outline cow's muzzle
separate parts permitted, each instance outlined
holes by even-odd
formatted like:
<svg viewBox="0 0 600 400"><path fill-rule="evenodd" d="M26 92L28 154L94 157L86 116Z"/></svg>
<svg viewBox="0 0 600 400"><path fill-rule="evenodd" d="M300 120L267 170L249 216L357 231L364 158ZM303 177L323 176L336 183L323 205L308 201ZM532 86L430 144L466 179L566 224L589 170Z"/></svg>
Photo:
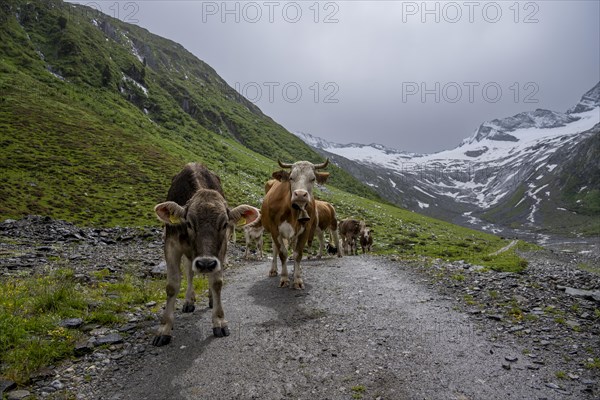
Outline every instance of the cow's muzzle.
<svg viewBox="0 0 600 400"><path fill-rule="evenodd" d="M292 208L299 211L298 220L300 222L306 222L310 220L310 216L306 210L306 207L310 200L310 194L305 190L293 190L291 202L292 204Z"/></svg>
<svg viewBox="0 0 600 400"><path fill-rule="evenodd" d="M219 265L219 260L213 257L198 257L194 259L192 266L199 272L202 273L209 273L215 271Z"/></svg>

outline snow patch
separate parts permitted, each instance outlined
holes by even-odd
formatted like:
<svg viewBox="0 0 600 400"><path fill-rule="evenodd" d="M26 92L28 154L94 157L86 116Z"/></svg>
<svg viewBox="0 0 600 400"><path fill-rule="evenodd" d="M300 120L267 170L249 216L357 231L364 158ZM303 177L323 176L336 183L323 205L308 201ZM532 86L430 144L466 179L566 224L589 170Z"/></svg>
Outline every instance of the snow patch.
<svg viewBox="0 0 600 400"><path fill-rule="evenodd" d="M123 33L123 36L125 40L130 48L130 52L142 63L143 63L143 58L140 54L138 49L135 46L133 42L128 36Z"/></svg>
<svg viewBox="0 0 600 400"><path fill-rule="evenodd" d="M418 201L417 200L418 205L421 209L428 208L429 208L429 204Z"/></svg>
<svg viewBox="0 0 600 400"><path fill-rule="evenodd" d="M430 197L435 199L436 197L430 194L416 186L414 186L414 190L415 189Z"/></svg>
<svg viewBox="0 0 600 400"><path fill-rule="evenodd" d="M536 195L541 191L548 186L550 185L548 184L546 184L544 185L539 188L534 192L531 194Z"/></svg>
<svg viewBox="0 0 600 400"><path fill-rule="evenodd" d="M141 90L142 90L145 96L148 96L148 89L130 77L126 75L123 74L123 81L130 82L134 84L136 86ZM123 90L121 87L121 91L123 94Z"/></svg>
<svg viewBox="0 0 600 400"><path fill-rule="evenodd" d="M58 74L54 72L49 68L47 68L47 71L53 76L58 79L62 81L65 81L65 78Z"/></svg>

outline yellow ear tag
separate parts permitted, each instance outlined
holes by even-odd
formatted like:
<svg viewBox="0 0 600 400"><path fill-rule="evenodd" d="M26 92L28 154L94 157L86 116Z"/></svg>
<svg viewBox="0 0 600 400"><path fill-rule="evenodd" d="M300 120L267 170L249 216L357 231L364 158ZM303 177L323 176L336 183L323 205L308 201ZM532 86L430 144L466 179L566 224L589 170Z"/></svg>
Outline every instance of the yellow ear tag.
<svg viewBox="0 0 600 400"><path fill-rule="evenodd" d="M169 218L169 222L170 220L171 224L177 224L181 223L181 221L180 217L174 216L175 215L170 215Z"/></svg>
<svg viewBox="0 0 600 400"><path fill-rule="evenodd" d="M241 226L246 224L246 218L242 217L239 221L238 219L237 226Z"/></svg>

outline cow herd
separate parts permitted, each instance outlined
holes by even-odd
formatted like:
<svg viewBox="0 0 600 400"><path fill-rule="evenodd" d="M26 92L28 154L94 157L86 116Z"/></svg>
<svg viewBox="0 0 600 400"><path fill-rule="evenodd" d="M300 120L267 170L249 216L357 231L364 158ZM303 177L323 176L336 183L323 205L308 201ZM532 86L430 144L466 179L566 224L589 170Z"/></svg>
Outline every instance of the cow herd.
<svg viewBox="0 0 600 400"><path fill-rule="evenodd" d="M279 287L290 287L290 281L287 266L290 247L294 265L291 286L295 289L304 289L301 261L306 245L310 250L315 234L320 242L317 257L323 257L324 233L329 231L330 239L326 249L329 254L346 255L356 255L359 244L364 253L371 251L373 230L363 221L348 219L338 222L336 211L330 203L315 199L313 195L314 184L324 184L330 173L321 171L327 167L329 159L320 165L301 160L293 164L278 162L282 170L275 172L265 186L265 195L260 210L250 205L241 205L230 209L226 202L219 177L200 164L192 162L173 178L166 201L155 206L156 215L165 224L164 235L164 252L167 268L167 301L158 332L153 341L154 346L162 346L171 342L174 319L175 301L181 285L181 275L180 264L183 263L187 279L187 289L182 312L192 312L195 308L195 295L192 280L195 273L207 275L209 284L209 306L212 310L213 335L217 337L229 336L230 332L221 303L222 271L225 261L228 239L236 225L242 225L246 242L245 258L249 257L250 244L255 241L258 257L263 257L263 233L271 234L273 255L269 276L280 276ZM281 266L281 274L278 269L278 259Z"/></svg>

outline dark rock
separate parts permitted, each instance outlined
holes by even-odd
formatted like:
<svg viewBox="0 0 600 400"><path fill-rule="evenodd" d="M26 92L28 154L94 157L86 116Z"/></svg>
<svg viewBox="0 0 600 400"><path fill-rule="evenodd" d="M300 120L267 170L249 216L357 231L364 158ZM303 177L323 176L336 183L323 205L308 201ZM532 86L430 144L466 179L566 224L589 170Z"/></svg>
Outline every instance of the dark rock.
<svg viewBox="0 0 600 400"><path fill-rule="evenodd" d="M55 371L54 371L50 368L41 368L41 369L31 375L30 377L32 381L39 381L47 379L55 375Z"/></svg>
<svg viewBox="0 0 600 400"><path fill-rule="evenodd" d="M506 370L511 370L511 365L508 363L504 363L503 361L502 366L502 368Z"/></svg>
<svg viewBox="0 0 600 400"><path fill-rule="evenodd" d="M74 354L76 357L80 357L84 355L89 354L93 352L93 344L88 341L83 341L78 343L77 343L74 348Z"/></svg>
<svg viewBox="0 0 600 400"><path fill-rule="evenodd" d="M98 346L116 344L124 342L122 336L117 333L112 333L105 336L98 337L94 339L93 344L94 342L94 346Z"/></svg>
<svg viewBox="0 0 600 400"><path fill-rule="evenodd" d="M90 276L85 274L79 273L77 274L75 274L73 278L75 282L80 283L88 283L92 280Z"/></svg>
<svg viewBox="0 0 600 400"><path fill-rule="evenodd" d="M514 356L505 356L505 360L510 362L514 362L518 361L518 357Z"/></svg>
<svg viewBox="0 0 600 400"><path fill-rule="evenodd" d="M595 302L600 302L600 291L596 291L586 290L569 287L565 287L557 286L557 289L564 290L566 294L576 297L584 298L590 300L597 301Z"/></svg>
<svg viewBox="0 0 600 400"><path fill-rule="evenodd" d="M120 333L121 332L129 332L134 330L137 328L137 324L133 323L128 323L119 328Z"/></svg>
<svg viewBox="0 0 600 400"><path fill-rule="evenodd" d="M166 262L162 261L157 265L150 271L150 276L155 277L161 278L162 277L166 277Z"/></svg>
<svg viewBox="0 0 600 400"><path fill-rule="evenodd" d="M6 392L14 389L17 387L16 383L13 381L8 380L0 379L0 396Z"/></svg>
<svg viewBox="0 0 600 400"><path fill-rule="evenodd" d="M81 326L80 330L83 332L89 332L94 330L100 327L100 325L96 324L85 324Z"/></svg>
<svg viewBox="0 0 600 400"><path fill-rule="evenodd" d="M9 392L8 392L7 396L7 400L21 400L26 399L31 397L31 393L29 391L25 390L17 390Z"/></svg>
<svg viewBox="0 0 600 400"><path fill-rule="evenodd" d="M546 384L545 382L545 386L552 389L561 389L561 387L555 383L551 382L547 382Z"/></svg>
<svg viewBox="0 0 600 400"><path fill-rule="evenodd" d="M69 233L65 235L64 236L65 239L70 239L70 241L80 241L84 240L84 237L77 233Z"/></svg>
<svg viewBox="0 0 600 400"><path fill-rule="evenodd" d="M73 318L69 319L66 319L59 322L59 326L71 329L76 329L80 327L83 323L83 320L80 318Z"/></svg>
<svg viewBox="0 0 600 400"><path fill-rule="evenodd" d="M58 379L51 382L51 387L52 387L57 390L62 390L64 388L64 384L59 380Z"/></svg>

